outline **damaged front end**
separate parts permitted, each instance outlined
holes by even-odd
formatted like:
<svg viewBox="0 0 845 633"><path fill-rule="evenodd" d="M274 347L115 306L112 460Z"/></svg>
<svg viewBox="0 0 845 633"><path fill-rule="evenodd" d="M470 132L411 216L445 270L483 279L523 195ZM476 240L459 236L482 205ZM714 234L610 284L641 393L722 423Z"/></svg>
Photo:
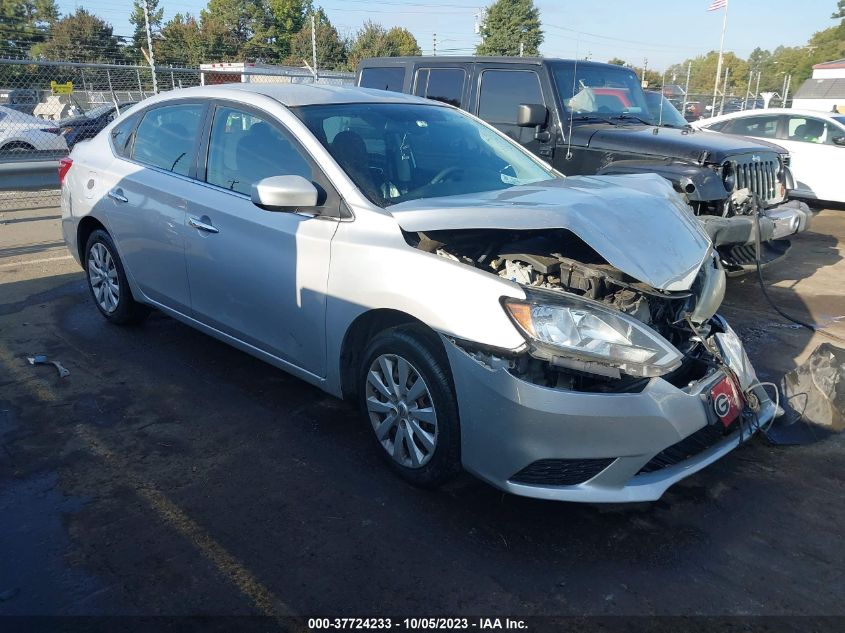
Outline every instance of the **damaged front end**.
<svg viewBox="0 0 845 633"><path fill-rule="evenodd" d="M527 298L503 300L503 307L527 341L524 349L516 353L472 349L474 355L488 363L505 363L514 375L538 385L587 392L631 392L642 388L649 379L659 375L680 387L703 378L722 362L714 336L723 330L712 322L725 293L725 273L714 253L710 252L687 290L661 290L645 284L610 264L582 240L565 229L539 231L471 230L420 232L406 235L406 239L418 248L489 272L521 285Z"/></svg>

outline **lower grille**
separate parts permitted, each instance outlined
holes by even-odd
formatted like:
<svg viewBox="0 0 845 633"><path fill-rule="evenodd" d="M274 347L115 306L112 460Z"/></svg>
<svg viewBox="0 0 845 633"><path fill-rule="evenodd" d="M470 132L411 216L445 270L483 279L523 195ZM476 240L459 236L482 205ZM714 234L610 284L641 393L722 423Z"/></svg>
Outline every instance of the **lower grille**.
<svg viewBox="0 0 845 633"><path fill-rule="evenodd" d="M736 190L747 188L752 192L756 194L765 202L770 202L779 198L780 184L777 177L780 167L779 161L773 157L762 160L755 154L756 161L751 157L741 157L731 161L736 175Z"/></svg>
<svg viewBox="0 0 845 633"><path fill-rule="evenodd" d="M511 481L524 484L562 486L576 485L587 481L602 471L613 462L615 458L605 459L546 459L535 461L512 477Z"/></svg>
<svg viewBox="0 0 845 633"><path fill-rule="evenodd" d="M651 460L638 471L638 475L657 471L680 463L695 456L718 443L726 437L726 431L720 423L706 426L654 456Z"/></svg>

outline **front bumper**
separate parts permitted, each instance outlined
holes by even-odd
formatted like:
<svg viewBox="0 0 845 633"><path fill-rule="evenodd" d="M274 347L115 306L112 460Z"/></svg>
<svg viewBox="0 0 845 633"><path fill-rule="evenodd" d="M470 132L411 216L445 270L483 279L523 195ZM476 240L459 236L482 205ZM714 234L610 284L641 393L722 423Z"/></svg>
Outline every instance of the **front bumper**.
<svg viewBox="0 0 845 633"><path fill-rule="evenodd" d="M576 392L539 386L516 377L505 368L490 368L444 337L459 404L462 458L465 469L502 490L519 495L544 499L589 502L635 502L657 500L669 486L707 466L732 450L775 415L774 405L760 386L752 388L762 405L753 425L709 443L701 451L679 460L675 448L718 425L709 400L710 388L725 376L720 370L683 390L660 378L652 379L642 392L610 394ZM553 463L573 463L597 469L596 474L576 485L550 485L546 483L515 481L519 474ZM748 364L738 340L739 358L730 366Z"/></svg>

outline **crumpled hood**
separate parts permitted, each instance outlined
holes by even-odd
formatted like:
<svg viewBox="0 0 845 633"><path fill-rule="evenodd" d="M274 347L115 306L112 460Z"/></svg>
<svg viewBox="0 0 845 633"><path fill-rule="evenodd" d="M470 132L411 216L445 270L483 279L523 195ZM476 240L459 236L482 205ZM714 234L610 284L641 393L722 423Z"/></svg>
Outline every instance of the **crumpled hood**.
<svg viewBox="0 0 845 633"><path fill-rule="evenodd" d="M786 150L774 144L749 138L696 129L686 130L661 127L656 135L654 126L644 126L622 125L614 127L602 125L600 126L579 126L572 139L575 144L588 146L594 150L600 150L658 156L662 159L667 157L696 162L701 161L706 151L706 163L720 163L733 155L762 152L786 153Z"/></svg>
<svg viewBox="0 0 845 633"><path fill-rule="evenodd" d="M689 289L711 248L710 240L689 208L666 180L654 174L568 177L498 191L409 201L390 206L388 210L403 230L411 232L442 230L481 229L532 230L543 229L567 229L578 236L613 266L644 283L661 290L680 291Z"/></svg>

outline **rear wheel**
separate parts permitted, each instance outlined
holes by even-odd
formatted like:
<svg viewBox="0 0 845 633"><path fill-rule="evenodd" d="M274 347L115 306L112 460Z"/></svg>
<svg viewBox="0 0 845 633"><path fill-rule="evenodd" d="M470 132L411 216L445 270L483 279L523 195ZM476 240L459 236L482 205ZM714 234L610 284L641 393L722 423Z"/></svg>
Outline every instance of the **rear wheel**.
<svg viewBox="0 0 845 633"><path fill-rule="evenodd" d="M445 483L460 471L460 431L457 404L448 369L448 363L435 337L418 328L402 327L390 329L374 338L368 347L359 372L358 393L361 410L368 421L381 454L395 471L411 483L423 487L436 487Z"/></svg>
<svg viewBox="0 0 845 633"><path fill-rule="evenodd" d="M4 152L13 153L22 153L35 151L35 147L28 143L19 141L14 141L4 145L0 151Z"/></svg>
<svg viewBox="0 0 845 633"><path fill-rule="evenodd" d="M148 316L150 309L134 300L130 290L123 266L113 241L109 234L103 230L95 230L89 237L85 251L85 267L89 290L100 313L109 321L120 325L139 323Z"/></svg>

